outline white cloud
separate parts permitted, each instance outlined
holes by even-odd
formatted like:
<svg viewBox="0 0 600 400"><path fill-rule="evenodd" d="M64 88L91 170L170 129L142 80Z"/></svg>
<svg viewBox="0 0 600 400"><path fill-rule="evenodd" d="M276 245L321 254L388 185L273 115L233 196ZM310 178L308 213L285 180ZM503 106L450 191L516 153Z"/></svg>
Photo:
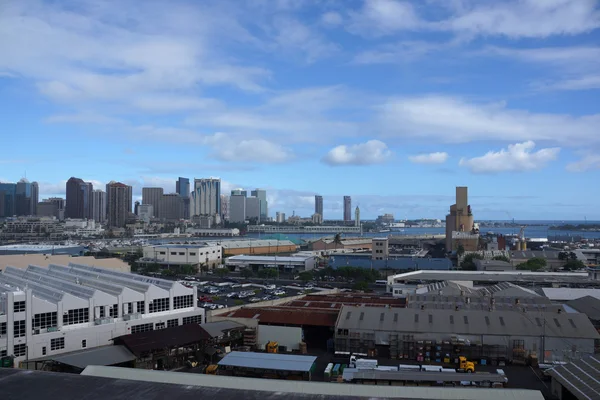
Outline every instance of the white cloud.
<svg viewBox="0 0 600 400"><path fill-rule="evenodd" d="M418 28L422 22L416 13L412 5L408 2L392 0L366 0L363 6L359 11L350 13L351 18L349 26L349 30L354 33L359 33L368 36L388 35L401 30L409 30Z"/></svg>
<svg viewBox="0 0 600 400"><path fill-rule="evenodd" d="M594 169L600 169L600 154L588 154L583 156L580 160L574 162L567 165L566 169L571 172L583 172Z"/></svg>
<svg viewBox="0 0 600 400"><path fill-rule="evenodd" d="M384 142L377 140L370 140L366 142L349 146L345 145L339 145L330 150L322 160L326 164L334 166L341 165L369 165L382 163L386 161L391 157L392 153Z"/></svg>
<svg viewBox="0 0 600 400"><path fill-rule="evenodd" d="M532 140L549 141L569 146L574 146L600 142L597 128L600 124L600 114L577 116L562 114L553 114L533 113L523 110L508 108L505 103L482 104L467 102L463 99L447 96L425 96L421 97L392 98L379 107L379 120L380 128L386 136L396 136L423 139L434 139L452 143L462 143L472 141L487 141L491 140L512 141Z"/></svg>
<svg viewBox="0 0 600 400"><path fill-rule="evenodd" d="M546 148L533 152L536 144L532 141L509 145L507 149L501 149L499 152L491 151L482 156L469 159L464 158L460 160L459 165L468 168L471 172L478 173L517 172L538 170L543 168L551 161L555 160L560 152L560 148Z"/></svg>
<svg viewBox="0 0 600 400"><path fill-rule="evenodd" d="M279 51L284 51L290 56L296 58L300 54L306 62L310 63L314 62L318 59L327 58L340 50L335 43L329 41L313 29L296 19L288 17L281 17L274 20L274 25L276 32L274 36L274 40Z"/></svg>
<svg viewBox="0 0 600 400"><path fill-rule="evenodd" d="M44 122L52 124L57 123L91 124L122 124L126 122L123 120L94 113L90 113L84 112L85 113L73 114L54 115L44 119Z"/></svg>
<svg viewBox="0 0 600 400"><path fill-rule="evenodd" d="M409 156L409 160L414 163L421 164L441 164L446 162L449 156L447 152L436 152L432 153L426 154L421 154L413 156Z"/></svg>
<svg viewBox="0 0 600 400"><path fill-rule="evenodd" d="M330 11L321 15L321 22L327 26L337 26L343 23L343 17L338 13L336 12Z"/></svg>
<svg viewBox="0 0 600 400"><path fill-rule="evenodd" d="M253 138L237 137L223 133L217 133L206 138L205 143L213 147L213 155L219 160L231 162L279 163L287 162L293 159L293 154L290 150L280 145L261 138Z"/></svg>

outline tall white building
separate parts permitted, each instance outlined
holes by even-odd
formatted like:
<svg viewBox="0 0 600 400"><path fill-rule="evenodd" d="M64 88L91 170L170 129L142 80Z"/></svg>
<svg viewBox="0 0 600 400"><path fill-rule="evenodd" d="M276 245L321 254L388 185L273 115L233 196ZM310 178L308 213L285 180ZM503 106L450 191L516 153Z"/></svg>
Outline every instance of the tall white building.
<svg viewBox="0 0 600 400"><path fill-rule="evenodd" d="M99 190L94 190L92 193L92 219L96 222L101 223L105 223L107 218L107 195L105 191Z"/></svg>
<svg viewBox="0 0 600 400"><path fill-rule="evenodd" d="M113 338L129 334L192 323L204 323L204 310L197 308L197 292L176 282L82 265L72 264L68 266L51 265L47 268L31 266L24 270L7 266L0 275L0 357L14 355L16 364L22 361L89 348L110 345Z"/></svg>
<svg viewBox="0 0 600 400"><path fill-rule="evenodd" d="M220 204L221 198L221 193L220 189L221 185L221 180L217 178L208 178L206 179L194 179L194 190L192 191L190 205L191 209L190 216L199 215L208 215L213 216L221 212L221 208Z"/></svg>
<svg viewBox="0 0 600 400"><path fill-rule="evenodd" d="M260 203L259 208L260 206L260 221L266 221L268 217L268 206L266 190L257 188L257 189L251 191L251 196L253 196L259 199Z"/></svg>
<svg viewBox="0 0 600 400"><path fill-rule="evenodd" d="M281 223L286 222L286 214L283 212L276 212L276 221L277 223Z"/></svg>
<svg viewBox="0 0 600 400"><path fill-rule="evenodd" d="M221 209L220 213L223 220L228 221L229 219L229 196L222 194L221 193L221 198L220 203Z"/></svg>

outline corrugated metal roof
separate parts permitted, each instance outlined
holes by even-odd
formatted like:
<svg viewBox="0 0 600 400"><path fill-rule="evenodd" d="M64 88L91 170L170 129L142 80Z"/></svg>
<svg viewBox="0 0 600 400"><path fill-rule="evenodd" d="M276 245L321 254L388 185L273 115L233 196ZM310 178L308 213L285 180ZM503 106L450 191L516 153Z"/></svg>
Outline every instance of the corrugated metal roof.
<svg viewBox="0 0 600 400"><path fill-rule="evenodd" d="M586 296L581 298L567 302L567 305L572 308L579 312L587 315L591 319L596 321L600 321L600 299L590 296Z"/></svg>
<svg viewBox="0 0 600 400"><path fill-rule="evenodd" d="M307 259L314 258L314 256L260 256L240 255L235 256L227 257L227 261L257 262L268 263L305 263Z"/></svg>
<svg viewBox="0 0 600 400"><path fill-rule="evenodd" d="M222 360L218 362L218 366L226 366L252 368L257 368L273 370L308 372L312 369L317 357L311 356L292 355L268 353L240 352L235 351L226 355Z"/></svg>
<svg viewBox="0 0 600 400"><path fill-rule="evenodd" d="M105 346L92 349L59 355L47 358L47 359L78 368L83 369L90 365L97 365L108 366L133 361L136 357L124 346L117 345L113 346Z"/></svg>
<svg viewBox="0 0 600 400"><path fill-rule="evenodd" d="M338 309L324 310L306 310L301 308L283 307L257 308L242 308L223 315L224 316L238 318L250 318L257 319L260 323L265 324L294 325L323 326L330 327L335 327L338 314Z"/></svg>
<svg viewBox="0 0 600 400"><path fill-rule="evenodd" d="M584 314L522 312L497 310L493 311L465 310L450 310L428 309L420 310L400 308L391 309L348 306L343 306L336 327L351 330L414 332L441 333L471 335L497 335L538 336L574 338L600 339L600 335Z"/></svg>
<svg viewBox="0 0 600 400"><path fill-rule="evenodd" d="M542 282L546 283L559 282L584 283L589 283L588 273L541 272L519 271L449 271L427 270L419 270L396 275L392 277L395 281L461 281L516 282Z"/></svg>
<svg viewBox="0 0 600 400"><path fill-rule="evenodd" d="M408 400L545 400L540 391L516 389L504 389L429 387L412 387L361 385L347 385L336 383L289 381L285 380L269 380L254 378L244 378L175 372L91 366L83 371L82 375L117 379L134 380L155 383L166 383L194 387L199 386L208 388L231 389L243 389L249 398L254 391L268 391L272 395L284 393L288 399L300 394L311 395L311 398L328 399L331 395L346 399L363 398L375 399L384 398L394 398Z"/></svg>
<svg viewBox="0 0 600 400"><path fill-rule="evenodd" d="M596 357L587 357L569 363L565 365L561 365L553 368L548 371L549 374L572 393L578 400L595 400L599 398L600 394L600 359Z"/></svg>
<svg viewBox="0 0 600 400"><path fill-rule="evenodd" d="M542 288L543 294L551 300L560 301L568 301L577 299L588 296L598 299L600 299L600 289L573 288Z"/></svg>
<svg viewBox="0 0 600 400"><path fill-rule="evenodd" d="M114 339L114 344L123 344L133 353L138 357L145 353L157 350L163 350L168 347L179 347L196 343L210 339L208 333L197 324L188 324L180 326L152 331L136 333L118 337Z"/></svg>
<svg viewBox="0 0 600 400"><path fill-rule="evenodd" d="M218 322L213 322L200 325L200 327L208 333L212 337L218 337L222 335L224 331L235 329L241 329L245 328L245 326L236 322L232 321L216 321Z"/></svg>
<svg viewBox="0 0 600 400"><path fill-rule="evenodd" d="M272 247L276 248L278 246L297 246L289 240L225 240L221 242L222 247L226 249L235 248L265 247Z"/></svg>

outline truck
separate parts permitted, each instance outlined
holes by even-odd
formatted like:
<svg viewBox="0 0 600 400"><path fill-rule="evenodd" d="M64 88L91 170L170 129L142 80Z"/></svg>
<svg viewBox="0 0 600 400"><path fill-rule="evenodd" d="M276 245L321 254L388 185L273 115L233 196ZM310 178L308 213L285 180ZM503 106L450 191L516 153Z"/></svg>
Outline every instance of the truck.
<svg viewBox="0 0 600 400"><path fill-rule="evenodd" d="M357 355L350 355L350 357L348 365L350 368L363 369L376 369L378 366L378 361L376 360L361 358L357 358Z"/></svg>
<svg viewBox="0 0 600 400"><path fill-rule="evenodd" d="M456 368L456 371L459 372L470 373L474 373L475 371L475 364L472 362L467 360L467 358L463 356L459 356L458 359L458 368Z"/></svg>

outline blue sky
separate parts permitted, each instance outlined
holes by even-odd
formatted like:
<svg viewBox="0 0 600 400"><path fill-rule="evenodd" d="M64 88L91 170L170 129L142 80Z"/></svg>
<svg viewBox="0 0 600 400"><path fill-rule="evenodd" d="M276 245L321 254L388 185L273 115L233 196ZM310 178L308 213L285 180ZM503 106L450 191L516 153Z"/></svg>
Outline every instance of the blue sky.
<svg viewBox="0 0 600 400"><path fill-rule="evenodd" d="M350 195L368 219L388 211L400 218L443 218L453 200L454 186L468 185L475 216L480 219L599 219L600 135L600 4L594 0L510 0L504 1L442 0L403 1L397 0L113 1L26 1L3 2L0 14L0 95L1 123L0 181L16 181L24 175L40 183L41 196L64 194L64 182L73 175L100 185L113 179L132 184L138 197L142 186L162 186L174 192L176 177L221 177L224 189L261 187L268 189L269 209L308 216L313 212L313 194L325 195L325 218L341 218L342 195Z"/></svg>

